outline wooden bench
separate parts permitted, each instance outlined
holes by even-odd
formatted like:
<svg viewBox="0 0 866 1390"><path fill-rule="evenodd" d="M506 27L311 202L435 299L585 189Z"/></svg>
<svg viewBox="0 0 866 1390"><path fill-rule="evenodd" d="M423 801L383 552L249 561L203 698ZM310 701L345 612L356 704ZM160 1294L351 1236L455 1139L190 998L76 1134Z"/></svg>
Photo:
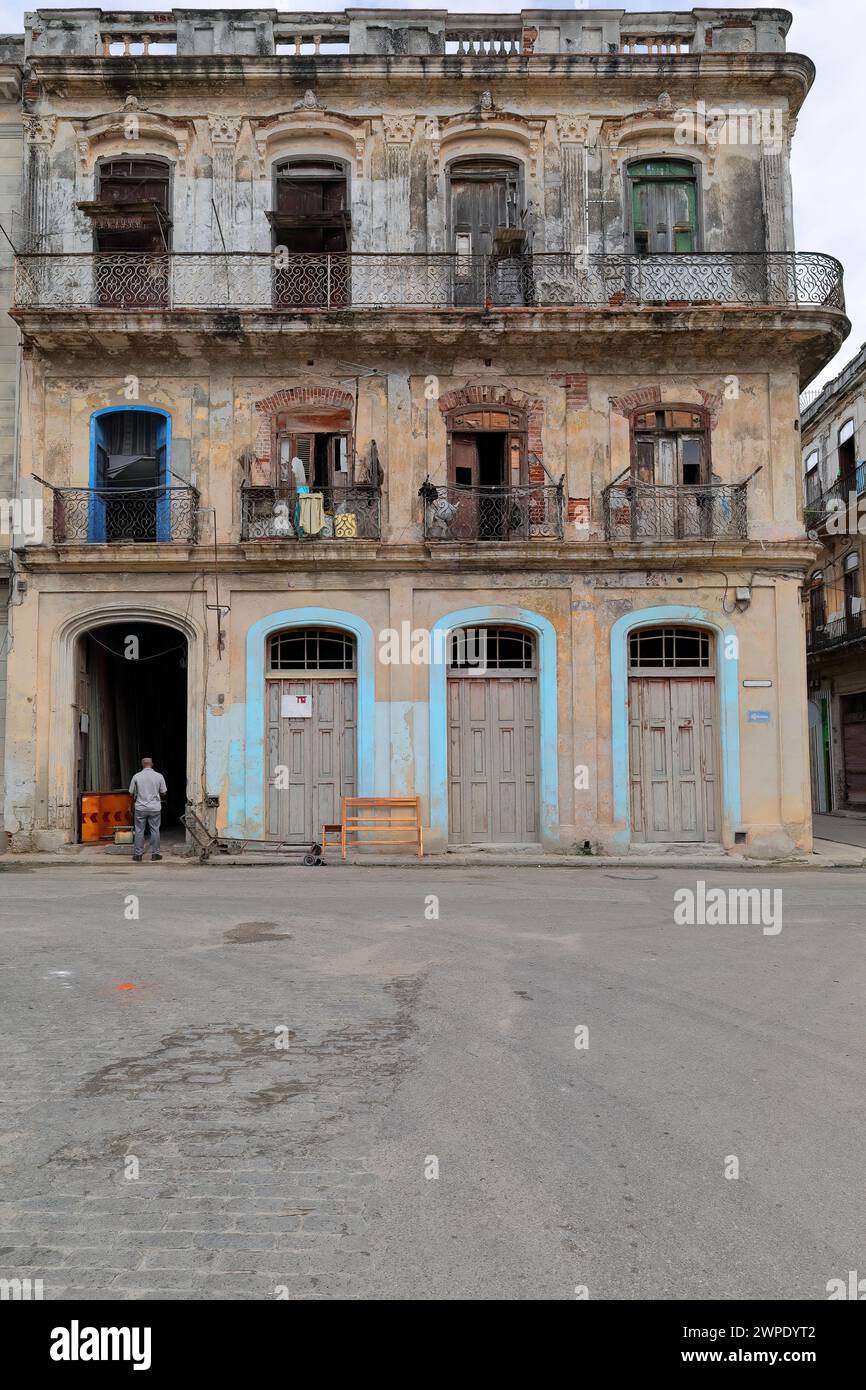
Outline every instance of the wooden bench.
<svg viewBox="0 0 866 1390"><path fill-rule="evenodd" d="M423 857L423 835L421 821L420 798L416 797L346 797L342 799L341 850L344 861L349 847L372 845L417 846L417 856ZM328 830L334 831L337 827L329 825Z"/></svg>

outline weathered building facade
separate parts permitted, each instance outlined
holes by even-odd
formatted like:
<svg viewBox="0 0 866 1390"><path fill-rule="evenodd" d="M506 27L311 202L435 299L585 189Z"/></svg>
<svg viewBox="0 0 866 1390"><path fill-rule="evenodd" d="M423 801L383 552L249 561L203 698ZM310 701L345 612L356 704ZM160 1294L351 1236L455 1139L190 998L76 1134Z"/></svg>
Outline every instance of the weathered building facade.
<svg viewBox="0 0 866 1390"><path fill-rule="evenodd" d="M7 235L0 234L0 802L4 794L4 774L6 683L9 641L9 610L12 568L12 547L19 527L14 504L18 498L17 474L18 392L20 365L19 332L7 314L12 302L14 237L21 230L23 151L22 107L21 103L24 47L23 36L0 36L0 222Z"/></svg>
<svg viewBox="0 0 866 1390"><path fill-rule="evenodd" d="M818 812L866 811L866 591L863 578L866 563L864 499L866 492L866 346L808 402L801 413L806 526L822 547L809 579L806 610L810 745L813 809Z"/></svg>
<svg viewBox="0 0 866 1390"><path fill-rule="evenodd" d="M709 9L648 15L583 9L469 17L438 11L350 10L342 14L179 11L154 15L47 9L28 17L26 39L27 228L17 266L15 317L25 342L21 474L42 490L51 525L20 557L24 588L11 655L5 824L14 848L53 847L77 839L80 793L122 785L140 754L153 753L175 792L227 834L309 839L338 814L340 794L421 795L427 846L539 843L554 849L710 842L781 854L811 842L801 589L815 552L803 529L797 396L848 332L838 262L794 251L788 147L814 68L785 47L787 12Z"/></svg>

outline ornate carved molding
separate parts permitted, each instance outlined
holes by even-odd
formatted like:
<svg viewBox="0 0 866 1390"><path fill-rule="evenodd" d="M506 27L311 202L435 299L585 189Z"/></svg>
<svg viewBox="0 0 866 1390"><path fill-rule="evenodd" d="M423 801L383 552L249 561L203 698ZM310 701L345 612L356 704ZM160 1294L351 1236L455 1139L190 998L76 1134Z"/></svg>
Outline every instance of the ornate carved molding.
<svg viewBox="0 0 866 1390"><path fill-rule="evenodd" d="M492 109L485 112L477 106L474 110L449 116L438 123L438 138L435 142L434 155L434 173L438 173L441 146L464 135L478 135L482 130L479 120L483 120L483 130L485 135L494 130L504 135L512 135L528 148L530 174L537 179L542 155L546 118L528 119L517 113Z"/></svg>
<svg viewBox="0 0 866 1390"><path fill-rule="evenodd" d="M688 133L690 138L684 140L683 133L689 125L689 119L693 114L686 108L674 109L664 92L661 97L644 105L641 109L619 118L607 119L601 125L602 139L609 149L613 171L616 172L622 159L634 156L649 145L675 147L679 156L687 158L690 154L700 150L708 173L712 175L715 169L716 151L714 144L697 136L700 128L696 113Z"/></svg>
<svg viewBox="0 0 866 1390"><path fill-rule="evenodd" d="M56 131L56 117L52 115L46 116L40 116L29 114L23 114L22 120L26 142L32 145L52 145L54 140Z"/></svg>
<svg viewBox="0 0 866 1390"><path fill-rule="evenodd" d="M302 104L292 110L265 117L251 118L250 123L259 160L259 172L262 177L266 174L269 154L279 147L281 139L294 137L300 134L320 134L337 138L350 145L354 153L354 167L357 176L363 176L370 125L368 120L351 118L316 105L315 107Z"/></svg>
<svg viewBox="0 0 866 1390"><path fill-rule="evenodd" d="M383 115L383 125L386 143L410 143L414 133L416 118L414 113Z"/></svg>
<svg viewBox="0 0 866 1390"><path fill-rule="evenodd" d="M214 145L236 145L239 136L243 118L239 116L209 115L208 124L211 140Z"/></svg>
<svg viewBox="0 0 866 1390"><path fill-rule="evenodd" d="M591 122L589 115L572 115L557 115L556 120L557 133L560 143L587 143ZM599 122L595 122L596 127Z"/></svg>
<svg viewBox="0 0 866 1390"><path fill-rule="evenodd" d="M87 118L75 118L70 122L76 134L76 143L81 169L86 172L98 146L112 138L135 142L136 153L146 156L155 146L157 151L175 159L179 172L184 173L190 145L195 133L193 122L188 119L140 109L134 98L128 100L121 109Z"/></svg>

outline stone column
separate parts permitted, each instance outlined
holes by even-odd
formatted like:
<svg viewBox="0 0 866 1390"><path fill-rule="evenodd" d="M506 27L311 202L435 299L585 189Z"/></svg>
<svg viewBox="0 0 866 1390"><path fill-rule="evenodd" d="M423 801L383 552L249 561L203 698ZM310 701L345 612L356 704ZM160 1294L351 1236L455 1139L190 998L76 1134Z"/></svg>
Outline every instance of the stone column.
<svg viewBox="0 0 866 1390"><path fill-rule="evenodd" d="M561 152L562 224L562 248L568 252L586 251L588 237L586 187L586 141L588 124L587 117L558 116L557 123Z"/></svg>
<svg viewBox="0 0 866 1390"><path fill-rule="evenodd" d="M786 156L784 151L765 143L762 147L760 166L765 228L765 249L769 252L778 252L787 250L785 222L785 174Z"/></svg>
<svg viewBox="0 0 866 1390"><path fill-rule="evenodd" d="M51 194L50 162L56 127L56 117L25 114L22 118L27 149L27 156L25 164L25 215L24 244L26 249L35 252L49 251Z"/></svg>
<svg viewBox="0 0 866 1390"><path fill-rule="evenodd" d="M411 250L410 231L410 147L416 120L414 114L384 115L383 122L386 150L386 185L387 251L403 252Z"/></svg>
<svg viewBox="0 0 866 1390"><path fill-rule="evenodd" d="M220 227L215 227L214 250L222 249L221 229L227 250L232 250L234 241L235 183L235 159L237 142L241 124L241 117L211 115L208 119L209 129L213 150L212 179L214 204Z"/></svg>

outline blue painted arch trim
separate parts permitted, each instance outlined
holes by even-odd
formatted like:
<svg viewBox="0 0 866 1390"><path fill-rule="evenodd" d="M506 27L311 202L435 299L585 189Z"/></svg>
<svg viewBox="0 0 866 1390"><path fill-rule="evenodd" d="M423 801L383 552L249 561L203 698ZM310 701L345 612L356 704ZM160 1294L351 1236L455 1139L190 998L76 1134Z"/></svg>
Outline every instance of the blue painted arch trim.
<svg viewBox="0 0 866 1390"><path fill-rule="evenodd" d="M107 407L93 412L90 418L89 456L89 489L94 490L104 486L104 480L99 477L97 446L100 420L109 415L131 411L156 415L162 419L163 427L156 447L164 449L164 457L158 481L160 488L166 488L170 482L171 452L171 416L166 410L151 406L132 404L127 406ZM91 543L106 541L105 501L91 491L88 509L88 538ZM170 495L164 491L157 499L156 538L159 542L171 540Z"/></svg>
<svg viewBox="0 0 866 1390"><path fill-rule="evenodd" d="M729 843L741 825L740 747L739 730L739 671L737 635L733 627L722 628L703 608L680 605L662 605L626 613L611 628L611 700L614 839L627 848L631 835L631 814L629 790L628 681L628 634L636 628L664 624L692 625L713 631L715 638L721 765L723 839Z"/></svg>
<svg viewBox="0 0 866 1390"><path fill-rule="evenodd" d="M268 615L249 627L246 642L246 692L243 748L231 745L229 763L229 826L240 834L262 838L265 832L265 675L267 639L276 631L309 626L327 627L352 632L356 641L357 720L357 786L359 795L375 795L375 740L374 635L372 627L363 619L341 610L311 606L284 610Z"/></svg>
<svg viewBox="0 0 866 1390"><path fill-rule="evenodd" d="M430 828L445 840L448 836L447 698L447 634L457 628L476 625L506 624L527 629L535 635L538 649L539 713L539 826L542 843L559 843L557 668L557 641L555 628L545 617L523 608L503 605L489 605L456 610L440 618L432 627L432 660L430 671Z"/></svg>

